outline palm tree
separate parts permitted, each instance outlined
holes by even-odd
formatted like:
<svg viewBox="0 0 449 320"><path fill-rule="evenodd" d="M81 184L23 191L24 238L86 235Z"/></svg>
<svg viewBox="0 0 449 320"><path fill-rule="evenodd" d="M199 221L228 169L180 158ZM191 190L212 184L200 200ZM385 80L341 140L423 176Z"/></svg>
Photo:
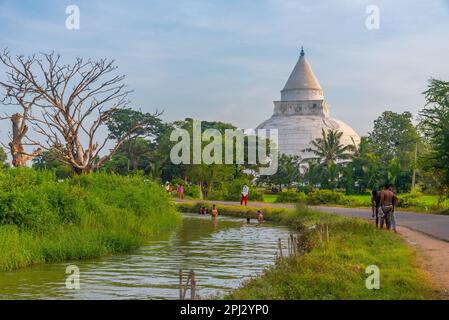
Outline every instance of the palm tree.
<svg viewBox="0 0 449 320"><path fill-rule="evenodd" d="M354 145L343 145L341 142L341 138L344 132L338 132L338 131L329 129L327 133L322 128L322 137L316 139L311 142L312 147L305 150L311 152L316 156L309 159L316 159L321 164L336 164L342 162L342 160L348 160L352 158L353 152L355 148Z"/></svg>
<svg viewBox="0 0 449 320"><path fill-rule="evenodd" d="M339 132L335 130L330 130L326 133L324 129L322 129L322 137L316 139L311 142L312 147L305 150L314 154L314 156L307 159L308 160L315 160L318 164L321 172L320 176L322 180L321 186L333 189L336 187L341 165L346 160L350 160L352 157L355 149L354 145L345 145L341 143L341 138L344 132Z"/></svg>

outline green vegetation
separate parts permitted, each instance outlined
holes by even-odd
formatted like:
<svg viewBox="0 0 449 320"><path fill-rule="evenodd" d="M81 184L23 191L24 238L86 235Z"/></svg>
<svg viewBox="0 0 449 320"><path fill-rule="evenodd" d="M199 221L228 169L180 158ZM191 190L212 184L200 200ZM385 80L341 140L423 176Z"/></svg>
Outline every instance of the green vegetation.
<svg viewBox="0 0 449 320"><path fill-rule="evenodd" d="M306 202L307 197L305 193L301 192L287 191L283 192L280 192L277 196L275 200L276 203L291 203Z"/></svg>
<svg viewBox="0 0 449 320"><path fill-rule="evenodd" d="M78 176L62 181L57 179L54 173L23 168L19 169L0 171L0 270L9 270L40 263L88 258L129 251L138 247L154 236L175 227L181 218L170 203L168 197L158 184L144 181L143 177L137 176L123 177L98 173Z"/></svg>
<svg viewBox="0 0 449 320"><path fill-rule="evenodd" d="M299 207L295 210L276 208L263 208L266 220L290 226L292 228L309 234L314 247L310 252L298 257L289 259L266 270L264 274L246 282L226 298L237 299L424 299L437 298L426 274L417 263L415 254L398 235L385 231L378 230L366 221L318 212L304 207ZM375 265L380 268L380 290L368 290L365 286L365 280L368 276L365 272L366 266ZM220 214L244 217L255 214L259 208L246 208L217 205ZM321 225L327 225L329 229L329 242L319 240L318 231L310 231L313 225L317 226L314 230L319 230ZM178 204L178 208L183 211L195 212L201 204L183 204Z"/></svg>
<svg viewBox="0 0 449 320"><path fill-rule="evenodd" d="M276 194L263 194L263 202L270 203L275 203L278 195Z"/></svg>
<svg viewBox="0 0 449 320"><path fill-rule="evenodd" d="M343 193L331 190L327 190L323 189L324 190L316 190L312 192L307 195L307 201L308 203L313 205L326 204L340 204L343 202L344 198L345 197Z"/></svg>
<svg viewBox="0 0 449 320"><path fill-rule="evenodd" d="M434 79L430 79L428 89L425 93L426 101L426 107L419 113L422 118L421 125L428 144L427 150L420 158L419 164L422 169L426 184L429 189L433 189L439 196L440 202L443 197L449 195L449 97L449 81L445 81Z"/></svg>
<svg viewBox="0 0 449 320"><path fill-rule="evenodd" d="M300 180L301 176L300 172L301 158L298 156L292 156L281 154L278 159L278 169L276 173L272 175L262 176L258 177L257 182L261 184L270 186L277 191L283 191L283 187L285 187L289 190Z"/></svg>
<svg viewBox="0 0 449 320"><path fill-rule="evenodd" d="M271 203L298 203L296 202L306 203L312 205L319 205L340 206L360 208L360 207L371 208L371 195L346 195L342 192L331 190L319 189L306 194L294 191L283 192L276 194L264 195L264 202ZM398 197L398 208L416 212L440 214L448 214L449 204L449 199L441 201L437 195L426 195L415 189L411 193L400 194Z"/></svg>

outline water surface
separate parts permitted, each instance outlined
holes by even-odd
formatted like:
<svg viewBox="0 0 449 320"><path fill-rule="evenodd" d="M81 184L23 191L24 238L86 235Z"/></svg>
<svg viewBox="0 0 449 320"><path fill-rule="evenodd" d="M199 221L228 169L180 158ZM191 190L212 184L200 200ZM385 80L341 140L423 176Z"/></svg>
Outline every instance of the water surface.
<svg viewBox="0 0 449 320"><path fill-rule="evenodd" d="M244 279L260 274L264 268L274 263L278 238L287 239L290 230L284 227L269 225L258 227L255 221L249 225L240 220L225 217L221 217L214 223L209 216L184 215L183 224L164 240L153 241L130 254L117 255L99 259L40 265L11 272L0 273L0 299L179 299L179 269L194 270L197 278L197 293L202 297L224 294L237 287ZM80 290L66 289L66 267L72 263L80 268Z"/></svg>

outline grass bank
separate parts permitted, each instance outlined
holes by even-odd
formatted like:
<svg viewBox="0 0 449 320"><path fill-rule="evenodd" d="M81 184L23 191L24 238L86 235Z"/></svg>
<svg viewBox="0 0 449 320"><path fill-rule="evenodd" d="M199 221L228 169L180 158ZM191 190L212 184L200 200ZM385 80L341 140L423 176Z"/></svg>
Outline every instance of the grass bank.
<svg viewBox="0 0 449 320"><path fill-rule="evenodd" d="M311 251L301 256L289 259L283 263L277 263L263 274L244 283L227 298L236 299L424 299L437 298L426 273L420 268L415 254L397 234L378 230L366 221L318 212L302 206L295 210L278 208L262 208L266 220L286 225L294 229L309 233L313 246ZM368 290L364 284L368 275L364 272L369 265L377 265L380 270L380 290ZM242 217L255 214L259 208L228 206L217 205L220 214ZM321 242L316 232L308 228L314 225L329 225L329 242ZM177 205L180 211L196 212L200 204L182 203ZM210 207L209 203L203 205Z"/></svg>
<svg viewBox="0 0 449 320"><path fill-rule="evenodd" d="M181 219L165 193L157 183L143 181L143 177L126 177L104 174L94 174L74 177L63 181L58 181L53 173L36 171L31 169L13 169L0 172L0 271L10 270L40 263L90 258L129 251L139 247L152 237L165 232L175 227Z"/></svg>

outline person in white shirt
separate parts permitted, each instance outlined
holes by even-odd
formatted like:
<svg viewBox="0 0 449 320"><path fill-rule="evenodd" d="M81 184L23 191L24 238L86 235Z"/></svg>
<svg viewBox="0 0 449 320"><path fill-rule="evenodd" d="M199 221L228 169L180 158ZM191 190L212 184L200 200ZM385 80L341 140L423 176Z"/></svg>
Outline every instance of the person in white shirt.
<svg viewBox="0 0 449 320"><path fill-rule="evenodd" d="M240 203L242 206L244 202L246 207L248 203L248 201L249 187L246 185L244 185L243 188L241 195L241 199Z"/></svg>

